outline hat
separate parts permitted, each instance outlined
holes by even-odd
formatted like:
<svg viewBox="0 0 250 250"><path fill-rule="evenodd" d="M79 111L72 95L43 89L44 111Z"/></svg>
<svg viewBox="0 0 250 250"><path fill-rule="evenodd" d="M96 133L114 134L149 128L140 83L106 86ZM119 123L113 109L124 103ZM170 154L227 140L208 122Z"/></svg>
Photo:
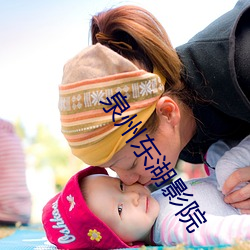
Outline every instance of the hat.
<svg viewBox="0 0 250 250"><path fill-rule="evenodd" d="M154 111L156 103L164 91L165 79L158 74L151 73L140 69L131 62L117 53L105 46L98 43L83 50L73 58L67 62L64 68L62 83L59 87L59 106L61 122L61 129L71 148L73 154L89 165L100 165L111 159L113 155L126 145L127 141L133 137L142 127ZM120 107L115 102L114 96L119 94L125 98L128 108L121 111ZM111 110L105 113L104 109ZM126 123L130 119L132 121Z"/></svg>
<svg viewBox="0 0 250 250"><path fill-rule="evenodd" d="M65 186L63 190L48 202L43 209L42 220L43 224L48 240L59 248L62 249L104 249L127 248L132 248L130 246L121 241L117 235L104 223L90 211L84 198L80 188L79 181L84 177L95 174L103 174L108 175L107 171L103 168L97 167L89 167L72 176Z"/></svg>

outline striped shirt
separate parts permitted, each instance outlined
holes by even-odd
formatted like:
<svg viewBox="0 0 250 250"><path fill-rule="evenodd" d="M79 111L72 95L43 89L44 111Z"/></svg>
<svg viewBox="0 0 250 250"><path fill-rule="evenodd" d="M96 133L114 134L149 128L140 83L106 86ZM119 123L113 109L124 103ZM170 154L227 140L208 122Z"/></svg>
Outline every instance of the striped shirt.
<svg viewBox="0 0 250 250"><path fill-rule="evenodd" d="M250 240L250 215L244 215L239 213L241 212L230 205L225 203L223 199L224 195L222 194L221 189L225 181L231 173L240 168L249 166L250 160L250 135L230 150L224 142L220 141L212 145L212 151L208 150L207 160L210 166L216 165L215 171L211 168L209 177L195 179L185 182L187 188L183 193L193 194L191 197L182 195L169 199L169 196L165 197L160 189L151 194L160 203L160 213L156 221L153 231L153 240L156 245L164 245L169 246L183 243L189 246L216 246L226 244L232 244L239 240ZM186 209L183 215L177 213L195 200L199 206L200 213L205 212L205 221L202 217L195 209L190 211L189 215L185 216ZM240 183L241 187L249 183ZM179 219L187 221L186 223L179 221ZM190 234L186 229L193 230ZM228 150L223 156L224 150ZM181 205L172 205L174 204L183 204Z"/></svg>
<svg viewBox="0 0 250 250"><path fill-rule="evenodd" d="M28 223L30 219L31 209L31 199L30 194L27 187L26 178L26 169L25 154L24 154L20 138L17 136L11 123L7 121L0 119L0 224L4 222L11 222L15 223L18 222L24 223Z"/></svg>

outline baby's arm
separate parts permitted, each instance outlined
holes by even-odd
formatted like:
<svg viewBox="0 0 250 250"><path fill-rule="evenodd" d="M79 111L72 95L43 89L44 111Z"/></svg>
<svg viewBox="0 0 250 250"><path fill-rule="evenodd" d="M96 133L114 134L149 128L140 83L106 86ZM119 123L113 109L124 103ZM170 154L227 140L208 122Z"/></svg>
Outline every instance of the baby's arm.
<svg viewBox="0 0 250 250"><path fill-rule="evenodd" d="M218 188L221 192L224 184L227 178L236 170L240 168L246 167L250 165L250 135L249 135L236 146L232 148L223 155L218 161L215 168L217 181L218 181ZM242 183L236 187L233 191L242 187L246 185L248 183Z"/></svg>
<svg viewBox="0 0 250 250"><path fill-rule="evenodd" d="M206 214L207 222L202 224L196 223L199 225L199 229L193 226L189 229L195 229L194 233L188 233L186 228L190 223L184 223L180 222L178 217L173 214L168 214L162 224L161 237L162 244L167 246L171 245L175 245L179 243L183 243L189 246L204 246L208 245L229 244L234 244L236 240L250 240L250 215L231 215L223 217L224 216L215 216L210 214Z"/></svg>

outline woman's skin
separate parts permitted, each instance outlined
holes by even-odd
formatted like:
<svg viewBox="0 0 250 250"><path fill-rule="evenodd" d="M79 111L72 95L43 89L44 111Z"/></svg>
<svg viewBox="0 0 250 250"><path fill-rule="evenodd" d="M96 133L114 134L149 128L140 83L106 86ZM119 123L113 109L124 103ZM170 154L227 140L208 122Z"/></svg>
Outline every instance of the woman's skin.
<svg viewBox="0 0 250 250"><path fill-rule="evenodd" d="M232 173L226 181L223 187L223 193L226 195L224 200L225 202L230 204L234 207L240 209L241 209L241 213L246 214L250 214L250 198L249 200L250 192L250 166L244 168L236 170L234 173ZM239 184L243 182L249 182L249 184L245 186L245 187L231 193L230 192Z"/></svg>
<svg viewBox="0 0 250 250"><path fill-rule="evenodd" d="M172 162L169 166L169 170L175 166L181 151L191 139L195 133L196 125L195 119L191 110L178 103L176 100L168 96L162 96L159 100L156 106L156 111L159 121L159 126L155 134L149 137L154 138L154 142L161 154L161 157L153 147L150 152L154 159L147 158L147 166L155 165L158 158L161 160L164 154L166 157L165 163ZM101 167L110 168L115 171L124 183L128 185L138 182L144 185L148 185L155 182L150 179L155 176L149 170L145 170L144 162L145 154L140 157L136 157L133 152L140 153L145 150L142 148L138 149L130 147L131 144L141 146L140 141L146 139L145 132L134 139L131 143L126 145L118 152L114 156L111 160L101 165ZM234 172L225 183L223 189L225 196L225 202L239 209L244 213L250 214L250 184L232 193L231 190L241 182L245 182L250 180L250 167L244 168ZM144 144L147 147L153 146L149 142Z"/></svg>
<svg viewBox="0 0 250 250"><path fill-rule="evenodd" d="M165 163L172 162L168 167L170 169L175 167L179 154L182 149L193 135L195 131L195 121L191 113L191 110L185 112L179 108L183 106L181 106L173 99L167 96L161 97L156 106L156 111L159 118L159 126L156 133L149 136L154 139L154 143L161 154L160 156L152 146L150 153L154 158L147 157L147 166L155 165L158 157L162 163L163 156L166 157ZM134 151L138 154L145 150L143 148L137 149L130 146L131 144L141 146L140 141L146 139L145 132L137 137L128 145L126 145L118 152L114 156L111 160L101 165L101 167L108 167L116 172L124 183L128 185L138 182L144 185L148 185L155 182L150 179L156 176L152 173L150 173L150 170L145 170L144 161L146 154L140 157L135 157ZM148 148L153 145L149 142L143 144ZM169 170L166 169L165 172Z"/></svg>

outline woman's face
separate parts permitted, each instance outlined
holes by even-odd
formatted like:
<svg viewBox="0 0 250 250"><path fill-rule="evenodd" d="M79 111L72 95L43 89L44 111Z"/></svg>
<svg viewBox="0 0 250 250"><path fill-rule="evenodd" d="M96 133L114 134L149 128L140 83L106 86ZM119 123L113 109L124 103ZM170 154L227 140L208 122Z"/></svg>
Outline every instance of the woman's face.
<svg viewBox="0 0 250 250"><path fill-rule="evenodd" d="M126 145L112 157L113 158L99 167L109 168L116 172L120 178L127 186L137 182L143 185L148 185L156 182L159 183L164 179L154 180L150 178L156 178L155 174L159 174L158 177L163 175L175 167L177 161L182 148L179 131L180 113L177 103L168 97L163 97L157 102L156 109L160 124L155 135L150 135L150 139L154 139L151 144L150 140L144 142L142 141L147 140L146 131L137 137L130 143ZM163 173L155 172L150 173L154 168L163 167L163 163L168 164L166 168L162 169ZM145 66L137 61L132 61L138 68L146 70ZM137 156L135 154L139 155L148 149L148 153ZM146 170L144 169L150 167L150 169ZM158 160L160 164L156 164ZM157 149L152 144L153 142ZM145 155L147 158L145 161Z"/></svg>
<svg viewBox="0 0 250 250"><path fill-rule="evenodd" d="M173 169L175 166L181 151L192 137L195 134L196 124L191 111L187 112L180 111L180 107L175 100L168 96L163 96L158 101L156 105L156 111L158 122L156 133L148 135L147 130L137 137L115 154L111 160L101 165L101 167L110 168L115 171L124 183L128 185L138 182L145 186L156 182L159 186L167 179L171 179L174 173Z"/></svg>
<svg viewBox="0 0 250 250"><path fill-rule="evenodd" d="M174 168L176 164L181 149L179 136L174 131L167 127L163 131L159 128L155 136L150 135L150 139L154 139L151 143L146 136L146 131L134 139L131 143L124 146L121 150L117 152L111 160L100 166L102 167L109 168L116 172L121 179L126 185L130 185L136 182L138 182L144 185L148 185L157 182L159 185L164 179L155 180L151 180L151 178L156 178L156 175L161 176L165 173ZM167 168L162 169L163 173L159 174L160 170L159 168L156 172L150 172L157 167L163 167L164 162L167 166ZM139 156L142 152L147 151L148 148L149 150L140 156ZM156 150L152 143L153 143L157 148ZM147 170L144 168L151 168ZM138 157L134 154L136 153Z"/></svg>

